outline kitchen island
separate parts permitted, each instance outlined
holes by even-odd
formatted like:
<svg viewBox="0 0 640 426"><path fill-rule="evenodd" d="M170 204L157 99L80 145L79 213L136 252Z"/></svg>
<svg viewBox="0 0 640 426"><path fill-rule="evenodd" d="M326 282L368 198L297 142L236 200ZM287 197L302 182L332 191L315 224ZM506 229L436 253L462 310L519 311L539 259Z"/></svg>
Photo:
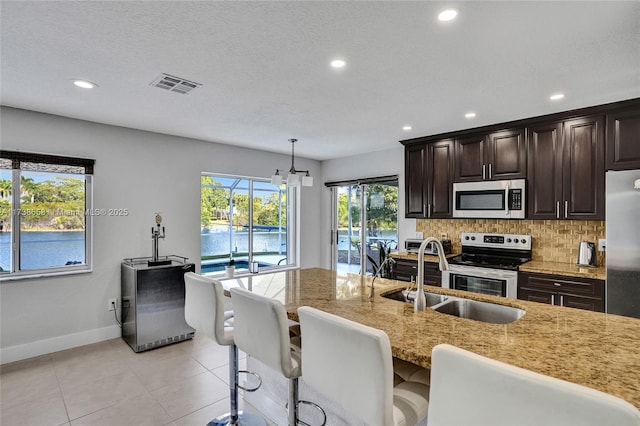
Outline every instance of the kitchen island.
<svg viewBox="0 0 640 426"><path fill-rule="evenodd" d="M389 335L393 356L430 368L432 348L441 343L448 343L490 358L547 375L583 385L620 397L640 408L640 320L624 317L460 291L431 287L427 290L436 293L517 307L526 311L523 317L511 324L493 324L460 318L431 310L415 313L411 304L385 298L384 295L406 287L408 283L378 278L375 282L375 296L372 301L368 297L372 277L342 273L319 268L312 268L233 279L223 281L226 288L239 285L283 302L290 318L297 321L297 308L306 305L385 331Z"/></svg>

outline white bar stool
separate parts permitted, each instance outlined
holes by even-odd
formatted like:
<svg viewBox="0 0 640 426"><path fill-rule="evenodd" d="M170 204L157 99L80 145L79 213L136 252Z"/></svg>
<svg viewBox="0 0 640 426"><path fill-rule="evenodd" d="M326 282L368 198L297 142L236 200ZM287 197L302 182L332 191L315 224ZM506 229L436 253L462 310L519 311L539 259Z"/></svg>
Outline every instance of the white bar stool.
<svg viewBox="0 0 640 426"><path fill-rule="evenodd" d="M546 425L599 426L605 425L628 426L640 426L640 411L629 403L615 396L590 388L551 377L510 365L446 344L435 346L432 352L431 396L427 421L429 425L489 425L496 426L529 425L533 426Z"/></svg>
<svg viewBox="0 0 640 426"><path fill-rule="evenodd" d="M383 331L370 327L309 307L300 307L298 311L303 345L302 358L303 378L309 386L331 398L345 409L369 425L387 426L396 425L408 426L415 425L426 417L429 402L428 370L408 363L399 362L401 373L407 380L400 380L399 376L395 376L389 338ZM399 382L394 387L394 377Z"/></svg>
<svg viewBox="0 0 640 426"><path fill-rule="evenodd" d="M232 311L224 311L224 292L222 282L190 272L184 274L185 282L185 319L187 323L198 331L202 332L220 345L229 346L229 378L230 400L230 412L217 417L206 426L240 425L255 426L265 426L266 422L261 417L254 414L238 410L239 372L252 374L260 379L256 374L245 371L239 371L238 360L238 351L234 341L233 329L230 325L233 315ZM241 388L250 392L257 390L259 386L251 389Z"/></svg>
<svg viewBox="0 0 640 426"><path fill-rule="evenodd" d="M288 395L288 425L306 424L298 418L298 404L302 403L311 405L324 412L318 405L308 401L300 401L298 397L298 380L301 375L301 348L299 343L290 337L289 328L290 324L283 304L275 299L252 293L242 288L230 288L234 310L234 336L237 346L247 354L271 368L280 373L289 380Z"/></svg>

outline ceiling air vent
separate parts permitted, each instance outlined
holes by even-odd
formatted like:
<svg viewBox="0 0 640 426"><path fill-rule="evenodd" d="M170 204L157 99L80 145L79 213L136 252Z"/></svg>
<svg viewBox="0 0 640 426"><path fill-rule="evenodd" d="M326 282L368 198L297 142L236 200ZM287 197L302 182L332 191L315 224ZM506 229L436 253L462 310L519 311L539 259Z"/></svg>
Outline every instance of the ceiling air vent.
<svg viewBox="0 0 640 426"><path fill-rule="evenodd" d="M187 94L196 88L201 86L201 84L188 80L178 77L166 74L161 74L149 84L152 86L164 89L169 91L176 92L182 94Z"/></svg>

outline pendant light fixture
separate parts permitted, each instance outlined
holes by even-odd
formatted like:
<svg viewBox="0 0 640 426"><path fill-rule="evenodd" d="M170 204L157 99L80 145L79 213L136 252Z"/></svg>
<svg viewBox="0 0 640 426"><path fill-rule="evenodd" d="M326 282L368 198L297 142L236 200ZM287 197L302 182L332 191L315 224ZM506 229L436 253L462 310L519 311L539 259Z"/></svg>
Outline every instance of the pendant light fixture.
<svg viewBox="0 0 640 426"><path fill-rule="evenodd" d="M291 162L291 167L288 171L289 173L287 177L286 181L289 186L296 186L300 185L300 178L299 173L305 173L301 180L302 186L306 186L309 187L313 186L313 177L311 177L308 170L296 170L294 163L294 145L297 139L289 139L292 145ZM275 174L271 176L271 183L274 185L280 185L283 181L283 176L279 173L287 171L283 169L276 169Z"/></svg>

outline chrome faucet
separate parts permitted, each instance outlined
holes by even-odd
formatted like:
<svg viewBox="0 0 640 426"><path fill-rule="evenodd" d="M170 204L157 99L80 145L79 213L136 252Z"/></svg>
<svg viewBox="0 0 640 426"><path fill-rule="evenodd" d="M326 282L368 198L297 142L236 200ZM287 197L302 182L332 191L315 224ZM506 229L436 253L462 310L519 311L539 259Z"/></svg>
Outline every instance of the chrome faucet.
<svg viewBox="0 0 640 426"><path fill-rule="evenodd" d="M424 253L428 244L432 241L436 246L439 259L439 267L440 271L447 271L449 268L448 262L444 253L443 247L440 241L434 237L429 237L424 240L420 246L418 256L417 292L414 303L414 312L426 310L426 297L424 293Z"/></svg>
<svg viewBox="0 0 640 426"><path fill-rule="evenodd" d="M393 258L389 257L387 257L378 268L375 272L373 276L373 279L371 283L371 288L370 292L369 299L373 299L374 297L374 283L376 278L387 263L395 264L396 262Z"/></svg>

